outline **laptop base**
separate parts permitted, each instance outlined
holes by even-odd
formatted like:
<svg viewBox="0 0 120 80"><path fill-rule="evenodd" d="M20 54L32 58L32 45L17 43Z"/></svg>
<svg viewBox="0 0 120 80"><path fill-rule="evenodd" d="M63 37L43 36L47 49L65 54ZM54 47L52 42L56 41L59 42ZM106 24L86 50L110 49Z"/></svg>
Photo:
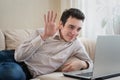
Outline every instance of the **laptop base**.
<svg viewBox="0 0 120 80"><path fill-rule="evenodd" d="M120 73L116 73L118 74L113 74L101 77L95 79L91 79L91 77L87 78L76 76L71 75L63 74L64 76L74 78L82 80L103 80L116 77L120 76Z"/></svg>
<svg viewBox="0 0 120 80"><path fill-rule="evenodd" d="M99 78L95 79L87 78L89 79L80 77L69 75L64 74L64 76L74 78L82 80L106 80L103 78Z"/></svg>

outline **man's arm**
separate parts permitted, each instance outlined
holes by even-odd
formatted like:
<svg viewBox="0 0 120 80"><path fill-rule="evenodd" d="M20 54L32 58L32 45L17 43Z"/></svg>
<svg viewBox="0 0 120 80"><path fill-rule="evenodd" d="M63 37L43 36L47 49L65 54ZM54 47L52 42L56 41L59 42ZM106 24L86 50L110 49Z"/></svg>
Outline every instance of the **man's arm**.
<svg viewBox="0 0 120 80"><path fill-rule="evenodd" d="M55 22L57 14L54 14L53 11L49 11L47 15L44 15L44 19L45 25L43 34L38 33L41 31L36 31L32 36L31 38L27 40L18 47L15 51L15 57L16 61L22 61L27 60L30 56L31 58L31 54L32 56L44 42L44 40L45 40L49 37L54 35L57 30L57 28L55 24Z"/></svg>
<svg viewBox="0 0 120 80"><path fill-rule="evenodd" d="M78 70L87 69L89 68L90 70L93 66L93 63L85 49L85 48L81 42L76 44L78 47L75 48L75 52L74 53L76 54L74 54L69 58L67 62L64 62L66 63L62 66L61 71L65 71L66 72Z"/></svg>
<svg viewBox="0 0 120 80"><path fill-rule="evenodd" d="M37 30L29 37L30 38L26 40L16 48L14 58L15 56L15 60L20 62L21 61L27 60L29 57L32 57L30 56L36 52L36 49L37 51L39 47L43 45L44 42L40 36L40 34L38 30Z"/></svg>

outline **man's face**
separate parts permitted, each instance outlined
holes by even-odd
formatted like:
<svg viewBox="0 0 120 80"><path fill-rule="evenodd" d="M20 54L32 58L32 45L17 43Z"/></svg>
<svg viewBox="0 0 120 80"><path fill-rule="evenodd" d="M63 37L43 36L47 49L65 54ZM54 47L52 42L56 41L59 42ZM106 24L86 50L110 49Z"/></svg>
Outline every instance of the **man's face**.
<svg viewBox="0 0 120 80"><path fill-rule="evenodd" d="M66 22L64 26L63 25L61 22L60 27L60 34L61 38L68 42L72 41L73 40L78 36L83 24L82 20L77 19L72 17L69 17Z"/></svg>

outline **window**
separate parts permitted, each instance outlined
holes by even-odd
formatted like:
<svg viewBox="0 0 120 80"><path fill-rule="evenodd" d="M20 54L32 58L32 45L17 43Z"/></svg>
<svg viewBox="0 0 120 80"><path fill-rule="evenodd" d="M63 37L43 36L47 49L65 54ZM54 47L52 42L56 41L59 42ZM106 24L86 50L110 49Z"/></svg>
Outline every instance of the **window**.
<svg viewBox="0 0 120 80"><path fill-rule="evenodd" d="M69 0L63 0L66 1L66 2L67 3L63 2L62 3L61 2L62 10L67 8L74 7L82 10L84 13L86 17L83 28L82 32L82 36L87 37L93 39L97 39L95 38L99 35L114 34L112 35L119 34L120 34L120 0L71 0L67 1ZM69 3L69 6L65 7L67 6L63 7L67 4L68 5ZM63 3L64 3L64 5L62 4Z"/></svg>

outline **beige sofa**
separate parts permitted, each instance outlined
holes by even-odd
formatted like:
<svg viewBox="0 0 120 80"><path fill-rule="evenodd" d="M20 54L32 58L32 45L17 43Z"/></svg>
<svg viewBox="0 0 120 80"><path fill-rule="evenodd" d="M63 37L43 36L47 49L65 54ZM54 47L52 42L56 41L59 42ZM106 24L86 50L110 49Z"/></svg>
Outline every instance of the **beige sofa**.
<svg viewBox="0 0 120 80"><path fill-rule="evenodd" d="M11 29L13 30L0 30L0 50L10 49L14 49L23 41L28 37L29 37L29 35L35 30L29 29L13 29L15 30ZM53 72L53 73L40 76L34 79L30 79L33 80L77 80L75 79L67 77L64 77L62 73L63 72ZM92 59L94 59L95 43L95 41L85 38L81 38L82 41L85 46L85 47L91 58ZM75 60L77 59L73 59L71 60Z"/></svg>

